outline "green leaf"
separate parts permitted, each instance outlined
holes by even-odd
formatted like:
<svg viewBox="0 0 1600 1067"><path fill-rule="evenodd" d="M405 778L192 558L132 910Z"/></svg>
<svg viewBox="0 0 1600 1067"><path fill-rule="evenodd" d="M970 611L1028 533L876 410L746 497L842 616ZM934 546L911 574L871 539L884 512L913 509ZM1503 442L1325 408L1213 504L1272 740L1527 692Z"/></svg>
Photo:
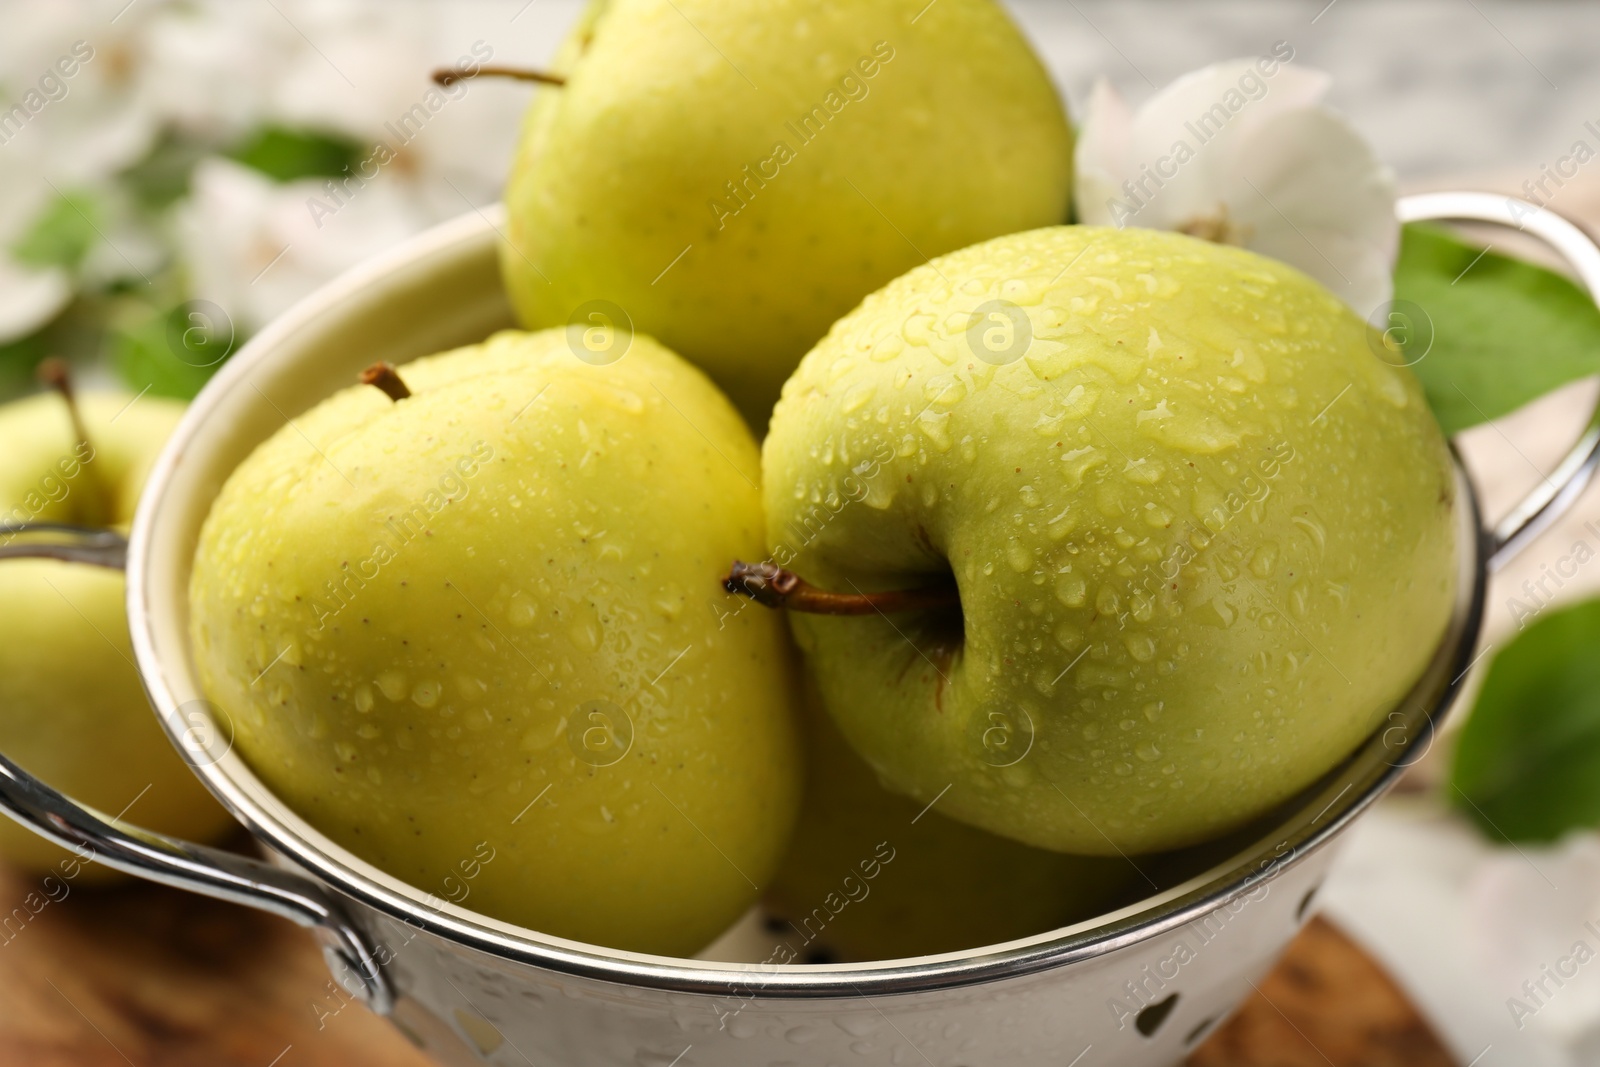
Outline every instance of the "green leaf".
<svg viewBox="0 0 1600 1067"><path fill-rule="evenodd" d="M1529 625L1493 660L1476 704L1460 736L1452 773L1452 800L1493 838L1514 841L1552 841L1573 828L1600 826L1600 654L1600 603L1600 599L1552 612ZM1574 554L1585 561L1592 553L1584 542Z"/></svg>
<svg viewBox="0 0 1600 1067"><path fill-rule="evenodd" d="M56 196L9 251L21 263L40 268L57 267L76 269L99 238L97 227L102 214L99 203L87 193L76 192Z"/></svg>
<svg viewBox="0 0 1600 1067"><path fill-rule="evenodd" d="M1420 321L1419 331L1401 351L1423 384L1434 413L1447 435L1495 419L1569 382L1600 372L1600 310L1578 285L1549 270L1470 245L1436 226L1405 225L1395 277L1395 299L1416 305L1416 309L1395 308L1396 313ZM1426 320L1432 320L1431 348L1427 347Z"/></svg>
<svg viewBox="0 0 1600 1067"><path fill-rule="evenodd" d="M306 177L337 176L355 165L372 149L342 134L321 131L292 129L276 126L263 126L242 144L229 153L230 157L281 182L286 182Z"/></svg>
<svg viewBox="0 0 1600 1067"><path fill-rule="evenodd" d="M118 178L139 204L148 210L157 211L169 206L188 194L194 167L203 158L214 151L214 145L169 128L164 131L144 157L121 172Z"/></svg>
<svg viewBox="0 0 1600 1067"><path fill-rule="evenodd" d="M92 363L99 358L104 340L106 309L102 300L92 294L79 293L56 318L32 334L0 346L0 402L36 391L35 368L47 356L63 357L76 364Z"/></svg>
<svg viewBox="0 0 1600 1067"><path fill-rule="evenodd" d="M113 361L119 376L135 391L149 388L152 394L191 400L238 345L232 325L218 307L203 301L189 301L161 311L145 306L124 308L111 337Z"/></svg>
<svg viewBox="0 0 1600 1067"><path fill-rule="evenodd" d="M30 336L14 340L0 345L0 402L33 391L33 376L35 367L51 353L43 330Z"/></svg>

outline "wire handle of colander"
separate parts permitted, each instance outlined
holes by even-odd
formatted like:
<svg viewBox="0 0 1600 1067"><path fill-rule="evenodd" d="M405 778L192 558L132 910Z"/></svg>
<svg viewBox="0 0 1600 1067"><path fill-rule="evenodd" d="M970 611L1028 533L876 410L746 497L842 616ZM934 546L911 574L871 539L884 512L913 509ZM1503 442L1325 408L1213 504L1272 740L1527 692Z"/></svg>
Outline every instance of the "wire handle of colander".
<svg viewBox="0 0 1600 1067"><path fill-rule="evenodd" d="M1600 305L1600 249L1578 226L1549 210L1511 196L1478 192L1437 192L1402 197L1396 209L1400 222L1435 221L1470 221L1496 224L1534 235L1565 259L1592 300ZM1492 572L1506 565L1574 504L1591 480L1600 461L1600 403L1596 404L1577 441L1557 466L1485 533L1488 539L1488 566Z"/></svg>
<svg viewBox="0 0 1600 1067"><path fill-rule="evenodd" d="M382 965L382 955L333 894L317 882L253 858L187 842L132 826L62 795L0 753L0 810L23 826L85 858L141 878L279 915L315 933L334 978L350 993L381 1014L392 1011L394 992ZM88 564L120 571L125 565L127 542L119 532L52 523L0 524L0 536L12 539L0 547L0 559L47 559ZM47 536L50 540L32 541L34 536Z"/></svg>

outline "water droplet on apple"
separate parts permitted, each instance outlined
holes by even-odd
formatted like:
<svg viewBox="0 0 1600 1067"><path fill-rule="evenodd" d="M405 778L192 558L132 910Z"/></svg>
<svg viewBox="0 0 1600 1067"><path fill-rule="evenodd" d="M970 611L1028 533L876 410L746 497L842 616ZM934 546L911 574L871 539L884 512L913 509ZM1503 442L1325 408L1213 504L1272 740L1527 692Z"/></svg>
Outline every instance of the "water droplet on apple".
<svg viewBox="0 0 1600 1067"><path fill-rule="evenodd" d="M930 378L924 386L923 396L930 406L946 409L952 408L968 395L968 387L964 382L948 375L941 375Z"/></svg>
<svg viewBox="0 0 1600 1067"><path fill-rule="evenodd" d="M1249 569L1258 578L1264 579L1270 577L1274 571L1279 553L1279 546L1273 541L1264 541L1257 545L1253 551L1248 563Z"/></svg>
<svg viewBox="0 0 1600 1067"><path fill-rule="evenodd" d="M874 340L868 351L868 359L877 362L883 362L893 359L904 350L905 342L898 334L886 334Z"/></svg>
<svg viewBox="0 0 1600 1067"><path fill-rule="evenodd" d="M935 449L941 453L949 451L952 446L949 425L950 413L925 410L916 419L916 426L929 440Z"/></svg>
<svg viewBox="0 0 1600 1067"><path fill-rule="evenodd" d="M1023 543L1020 539L1013 537L1008 540L1006 552L1007 562L1016 573L1025 573L1033 566L1033 554L1031 548Z"/></svg>
<svg viewBox="0 0 1600 1067"><path fill-rule="evenodd" d="M1062 623L1055 628L1054 635L1055 639L1059 646L1069 652L1075 652L1083 647L1084 635L1082 630L1070 623Z"/></svg>
<svg viewBox="0 0 1600 1067"><path fill-rule="evenodd" d="M1125 636L1124 644L1131 656L1140 663L1150 662L1154 657L1157 648L1155 640L1147 634L1141 633L1130 633Z"/></svg>
<svg viewBox="0 0 1600 1067"><path fill-rule="evenodd" d="M841 411L845 414L852 414L866 406L872 400L876 393L876 386L874 382L869 381L860 383L850 389L845 395L841 402Z"/></svg>
<svg viewBox="0 0 1600 1067"><path fill-rule="evenodd" d="M1310 611L1311 590L1308 584L1303 578L1294 582L1287 594L1287 602L1292 613L1297 617L1303 619L1307 617Z"/></svg>
<svg viewBox="0 0 1600 1067"><path fill-rule="evenodd" d="M1035 306L1041 303L1047 290L1046 282L1036 277L1024 277L1005 280L1001 286L1000 294L1003 299L1019 306Z"/></svg>
<svg viewBox="0 0 1600 1067"><path fill-rule="evenodd" d="M592 605L583 605L570 610L571 618L566 630L568 637L576 647L585 652L593 652L599 649L602 637L602 629L597 612Z"/></svg>
<svg viewBox="0 0 1600 1067"><path fill-rule="evenodd" d="M1065 606L1076 608L1084 606L1086 602L1086 584L1082 576L1070 573L1057 574L1054 585L1055 596Z"/></svg>
<svg viewBox="0 0 1600 1067"><path fill-rule="evenodd" d="M398 702L404 699L409 691L409 687L405 674L398 670L390 670L382 673L375 679L377 686L384 696L392 702Z"/></svg>

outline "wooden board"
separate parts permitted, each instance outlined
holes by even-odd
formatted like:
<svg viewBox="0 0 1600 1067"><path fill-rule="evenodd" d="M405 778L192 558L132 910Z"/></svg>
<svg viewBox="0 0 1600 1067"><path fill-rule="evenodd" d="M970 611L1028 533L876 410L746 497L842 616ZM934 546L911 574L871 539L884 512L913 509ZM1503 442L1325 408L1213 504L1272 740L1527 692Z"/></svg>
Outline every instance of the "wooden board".
<svg viewBox="0 0 1600 1067"><path fill-rule="evenodd" d="M0 1067L428 1067L429 1062L385 1022L333 992L319 952L308 934L277 918L152 885L124 884L103 888L73 884L65 898L44 904L20 930L14 923L0 937ZM1259 990L1189 1061L1198 1067L1457 1067L1426 1023L1378 966L1328 922L1315 919ZM0 868L0 904L11 909L39 890L38 882Z"/></svg>

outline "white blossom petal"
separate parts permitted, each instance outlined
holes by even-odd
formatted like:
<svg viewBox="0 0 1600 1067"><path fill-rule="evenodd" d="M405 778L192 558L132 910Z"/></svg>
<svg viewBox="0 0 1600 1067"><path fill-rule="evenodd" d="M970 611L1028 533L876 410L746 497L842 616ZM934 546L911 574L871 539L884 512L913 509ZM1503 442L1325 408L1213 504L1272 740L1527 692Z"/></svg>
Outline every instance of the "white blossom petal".
<svg viewBox="0 0 1600 1067"><path fill-rule="evenodd" d="M1223 179L1222 202L1228 205L1229 216L1245 228L1244 246L1295 266L1332 290L1365 319L1392 296L1392 267L1398 251L1400 228L1395 211L1397 192L1394 176L1344 118L1318 106L1281 113L1255 129L1234 171Z"/></svg>
<svg viewBox="0 0 1600 1067"><path fill-rule="evenodd" d="M1325 73L1264 60L1240 59L1216 64L1178 79L1130 115L1109 85L1097 85L1083 120L1076 155L1076 215L1082 223L1175 230L1241 246L1281 260L1319 280L1365 318L1390 296L1398 237L1393 176L1348 123L1319 104L1331 81Z"/></svg>
<svg viewBox="0 0 1600 1067"><path fill-rule="evenodd" d="M1132 111L1107 79L1101 77L1096 81L1081 121L1075 148L1075 178L1078 221L1092 225L1111 225L1109 204L1122 195L1119 187L1130 171L1130 147L1132 132Z"/></svg>
<svg viewBox="0 0 1600 1067"><path fill-rule="evenodd" d="M60 313L71 299L73 290L71 279L65 271L58 269L36 270L18 263L7 255L0 253L0 345L25 337L46 325Z"/></svg>
<svg viewBox="0 0 1600 1067"><path fill-rule="evenodd" d="M1483 864L1467 888L1475 953L1497 993L1504 997L1520 1028L1538 1029L1566 1045L1593 1045L1600 1040L1600 838L1583 832L1552 848L1504 850Z"/></svg>
<svg viewBox="0 0 1600 1067"><path fill-rule="evenodd" d="M322 284L363 259L380 252L425 227L427 223L400 184L377 180L335 200L324 181L310 179L280 184L244 166L225 160L207 159L195 169L192 198L180 211L178 230L183 258L196 296L219 303L243 332L253 332Z"/></svg>

